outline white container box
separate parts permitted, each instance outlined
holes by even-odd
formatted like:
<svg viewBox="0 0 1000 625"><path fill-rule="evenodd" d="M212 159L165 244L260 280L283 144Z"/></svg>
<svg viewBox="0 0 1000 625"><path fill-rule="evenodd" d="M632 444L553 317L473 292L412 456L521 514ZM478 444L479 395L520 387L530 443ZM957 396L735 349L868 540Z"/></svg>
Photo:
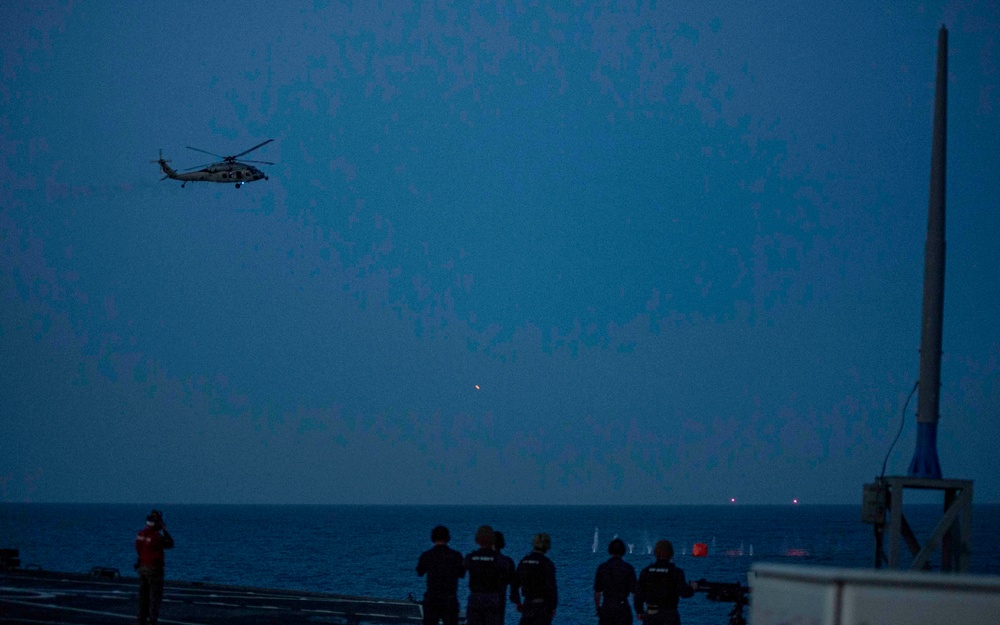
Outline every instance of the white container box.
<svg viewBox="0 0 1000 625"><path fill-rule="evenodd" d="M846 569L773 564L756 564L748 576L751 593L750 625L1000 625L1000 576L989 576L924 572L901 572L867 569Z"/></svg>

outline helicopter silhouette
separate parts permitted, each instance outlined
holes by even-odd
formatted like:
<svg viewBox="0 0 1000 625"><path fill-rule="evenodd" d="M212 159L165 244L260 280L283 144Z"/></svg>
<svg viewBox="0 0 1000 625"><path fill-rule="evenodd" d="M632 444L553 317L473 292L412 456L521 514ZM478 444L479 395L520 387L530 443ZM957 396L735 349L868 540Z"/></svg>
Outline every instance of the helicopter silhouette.
<svg viewBox="0 0 1000 625"><path fill-rule="evenodd" d="M266 161L252 160L239 161L237 159L273 141L269 139L236 155L224 156L186 145L187 149L211 155L223 160L218 162L189 168L178 172L166 164L172 162L163 158L161 148L159 159L149 161L159 164L164 175L160 181L168 178L182 181L182 188L189 182L202 181L206 182L231 183L238 189L244 184L258 180L267 180L268 176L264 172L248 163L255 163L273 165L274 163Z"/></svg>

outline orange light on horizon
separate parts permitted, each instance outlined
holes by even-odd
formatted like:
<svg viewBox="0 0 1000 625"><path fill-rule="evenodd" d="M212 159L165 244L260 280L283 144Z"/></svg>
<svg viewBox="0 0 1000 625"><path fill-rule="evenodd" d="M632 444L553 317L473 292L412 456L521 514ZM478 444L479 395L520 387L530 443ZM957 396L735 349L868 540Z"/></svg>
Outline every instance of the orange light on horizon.
<svg viewBox="0 0 1000 625"><path fill-rule="evenodd" d="M480 386L477 384L476 383L475 388L476 390L480 390Z"/></svg>

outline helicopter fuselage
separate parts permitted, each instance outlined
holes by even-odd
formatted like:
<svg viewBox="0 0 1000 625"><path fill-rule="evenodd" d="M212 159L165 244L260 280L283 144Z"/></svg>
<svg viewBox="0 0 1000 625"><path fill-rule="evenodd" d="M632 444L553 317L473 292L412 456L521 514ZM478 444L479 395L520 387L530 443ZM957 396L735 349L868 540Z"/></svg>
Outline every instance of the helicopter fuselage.
<svg viewBox="0 0 1000 625"><path fill-rule="evenodd" d="M268 178L260 169L253 166L240 163L217 163L193 172L167 174L170 178L187 182L202 181L206 182L233 183L238 187L245 183Z"/></svg>

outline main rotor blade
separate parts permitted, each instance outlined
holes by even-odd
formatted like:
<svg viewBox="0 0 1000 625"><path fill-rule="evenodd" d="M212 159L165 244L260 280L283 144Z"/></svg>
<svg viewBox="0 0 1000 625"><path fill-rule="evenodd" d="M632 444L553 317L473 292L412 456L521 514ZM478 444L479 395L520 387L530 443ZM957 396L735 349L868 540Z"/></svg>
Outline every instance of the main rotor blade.
<svg viewBox="0 0 1000 625"><path fill-rule="evenodd" d="M238 158L255 150L273 141L273 139L269 139L245 151L233 156L228 158Z"/></svg>
<svg viewBox="0 0 1000 625"><path fill-rule="evenodd" d="M228 157L226 157L197 148L189 146L186 146L187 148L192 150L208 154L222 159L226 159Z"/></svg>
<svg viewBox="0 0 1000 625"><path fill-rule="evenodd" d="M257 163L270 165L274 165L274 163L272 162L257 160L253 160L244 159L244 160L239 162L248 163Z"/></svg>

